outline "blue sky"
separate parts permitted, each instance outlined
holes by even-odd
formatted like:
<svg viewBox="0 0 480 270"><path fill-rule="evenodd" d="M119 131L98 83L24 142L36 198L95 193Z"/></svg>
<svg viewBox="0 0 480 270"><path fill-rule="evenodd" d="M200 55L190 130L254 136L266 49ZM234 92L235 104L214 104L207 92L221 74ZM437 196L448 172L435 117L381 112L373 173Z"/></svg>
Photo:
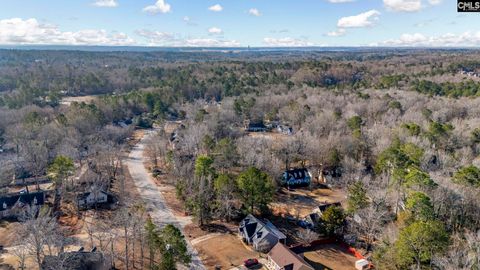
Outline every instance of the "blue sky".
<svg viewBox="0 0 480 270"><path fill-rule="evenodd" d="M159 46L423 46L480 46L480 13L457 13L455 0L214 0L31 0L0 0L0 44L6 45L25 44L87 45L136 45Z"/></svg>

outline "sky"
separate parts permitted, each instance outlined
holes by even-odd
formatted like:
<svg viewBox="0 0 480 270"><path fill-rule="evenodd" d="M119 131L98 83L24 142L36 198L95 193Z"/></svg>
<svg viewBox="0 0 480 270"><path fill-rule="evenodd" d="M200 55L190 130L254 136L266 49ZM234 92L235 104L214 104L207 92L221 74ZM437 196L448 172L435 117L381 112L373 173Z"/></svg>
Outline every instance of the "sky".
<svg viewBox="0 0 480 270"><path fill-rule="evenodd" d="M323 46L365 46L476 47L480 45L480 13L457 13L456 0L0 0L0 45L73 45L203 47L268 47Z"/></svg>

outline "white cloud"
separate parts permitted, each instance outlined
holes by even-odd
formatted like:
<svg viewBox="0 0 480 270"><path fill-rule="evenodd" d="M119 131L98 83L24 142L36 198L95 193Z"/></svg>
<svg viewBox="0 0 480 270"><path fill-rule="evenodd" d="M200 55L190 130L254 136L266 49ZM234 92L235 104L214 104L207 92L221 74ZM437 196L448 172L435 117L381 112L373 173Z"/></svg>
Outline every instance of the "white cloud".
<svg viewBox="0 0 480 270"><path fill-rule="evenodd" d="M335 31L329 32L328 31L327 36L335 37L342 36L346 34L346 30L342 28L340 28Z"/></svg>
<svg viewBox="0 0 480 270"><path fill-rule="evenodd" d="M441 3L443 1L441 0L428 0L429 4L432 5L437 5Z"/></svg>
<svg viewBox="0 0 480 270"><path fill-rule="evenodd" d="M186 16L184 16L183 19L183 21L188 23L189 22L191 21L190 17Z"/></svg>
<svg viewBox="0 0 480 270"><path fill-rule="evenodd" d="M380 12L376 10L369 10L369 11L353 16L344 17L339 19L337 23L337 27L342 28L351 28L366 27L373 26L376 20L377 21L378 19L378 15L380 15Z"/></svg>
<svg viewBox="0 0 480 270"><path fill-rule="evenodd" d="M99 7L116 7L118 6L118 2L115 0L98 0L94 2L93 5Z"/></svg>
<svg viewBox="0 0 480 270"><path fill-rule="evenodd" d="M51 45L131 45L137 44L136 42L125 34L116 32L108 32L105 30L97 30L91 29L76 31L75 32L69 31L63 32L56 25L40 23L34 18L24 20L20 18L8 19L0 20L0 44L9 45L24 45L28 44Z"/></svg>
<svg viewBox="0 0 480 270"><path fill-rule="evenodd" d="M166 32L153 31L149 30L141 29L143 30L137 30L136 34L146 39L148 46L161 46L184 47L233 47L240 46L240 43L234 40L229 40L209 38L186 38Z"/></svg>
<svg viewBox="0 0 480 270"><path fill-rule="evenodd" d="M221 34L223 33L222 29L216 27L212 27L208 29L208 32L211 34Z"/></svg>
<svg viewBox="0 0 480 270"><path fill-rule="evenodd" d="M263 41L265 45L275 47L298 47L313 46L314 44L305 40L301 39L297 39L288 37L284 38L275 38L266 37Z"/></svg>
<svg viewBox="0 0 480 270"><path fill-rule="evenodd" d="M388 10L398 12L416 12L429 5L432 6L438 5L443 2L441 1L443 0L383 0L384 5ZM428 2L428 4L424 4L424 2Z"/></svg>
<svg viewBox="0 0 480 270"><path fill-rule="evenodd" d="M419 33L409 34L403 34L397 39L392 39L384 41L376 45L391 46L407 46L430 47L467 47L480 46L480 31L474 32L467 31L463 33L457 34L449 33L441 35L433 36L427 36L423 34Z"/></svg>
<svg viewBox="0 0 480 270"><path fill-rule="evenodd" d="M117 1L115 0L96 0L93 4L94 6L101 7L117 7L118 5Z"/></svg>
<svg viewBox="0 0 480 270"><path fill-rule="evenodd" d="M248 12L250 15L256 16L258 16L256 17L261 16L261 14L259 10L255 8L251 8Z"/></svg>
<svg viewBox="0 0 480 270"><path fill-rule="evenodd" d="M215 4L217 5L214 5L208 8L210 11L219 12L220 12L224 9L223 8L220 4Z"/></svg>
<svg viewBox="0 0 480 270"><path fill-rule="evenodd" d="M149 13L153 14L162 13L166 13L171 12L171 5L165 2L165 0L157 0L157 2L153 5L148 6L143 9L143 11Z"/></svg>
<svg viewBox="0 0 480 270"><path fill-rule="evenodd" d="M400 12L414 12L418 11L422 9L422 4L421 0L383 0L383 2L385 6L388 10ZM432 0L435 1L437 0Z"/></svg>
<svg viewBox="0 0 480 270"><path fill-rule="evenodd" d="M199 38L195 39L189 39L185 40L184 46L195 47L236 47L240 46L240 43L234 40L226 40L210 39L206 39Z"/></svg>

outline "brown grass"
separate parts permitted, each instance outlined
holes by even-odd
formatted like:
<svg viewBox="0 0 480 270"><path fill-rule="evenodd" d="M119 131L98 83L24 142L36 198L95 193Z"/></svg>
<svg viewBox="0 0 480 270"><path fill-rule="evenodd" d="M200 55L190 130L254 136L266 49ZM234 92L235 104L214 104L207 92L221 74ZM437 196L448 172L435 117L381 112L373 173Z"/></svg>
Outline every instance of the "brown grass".
<svg viewBox="0 0 480 270"><path fill-rule="evenodd" d="M350 254L346 252L346 250L340 246L335 244L326 244L328 245L323 245L314 251L304 253L306 261L310 263L316 269L323 269L346 270L355 270L355 263L357 260L357 258Z"/></svg>
<svg viewBox="0 0 480 270"><path fill-rule="evenodd" d="M275 201L271 205L272 212L276 215L284 216L285 215L289 215L295 217L302 218L311 213L314 208L326 202L330 203L341 202L345 199L345 194L340 190L335 190L322 188L304 189L288 190L284 188L276 195Z"/></svg>
<svg viewBox="0 0 480 270"><path fill-rule="evenodd" d="M201 258L207 268L212 270L217 265L221 266L221 269L228 269L243 264L243 261L249 258L256 258L259 254L243 244L240 239L233 235L217 235L195 244L194 246L201 256Z"/></svg>

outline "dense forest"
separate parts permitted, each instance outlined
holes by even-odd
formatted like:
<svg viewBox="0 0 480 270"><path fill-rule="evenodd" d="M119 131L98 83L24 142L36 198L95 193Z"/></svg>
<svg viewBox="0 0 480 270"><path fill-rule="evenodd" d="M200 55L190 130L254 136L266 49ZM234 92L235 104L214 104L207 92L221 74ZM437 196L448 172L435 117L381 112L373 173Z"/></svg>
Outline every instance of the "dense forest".
<svg viewBox="0 0 480 270"><path fill-rule="evenodd" d="M235 210L269 215L269 206L281 185L280 176L287 163L307 167L317 175L328 175L332 187L344 190L347 196L345 209L336 209L337 221L329 222L315 233L333 235L340 232L357 236L354 245L366 250L377 269L475 269L479 267L480 215L480 105L480 56L476 50L359 49L354 51L324 52L320 51L254 52L106 52L0 50L0 178L20 169L35 177L45 175L61 157L68 157L72 162L89 164L96 184L106 186L122 172L117 158L134 128L148 128L173 120L183 122L174 135L161 132L148 143L153 163L163 163L175 177L171 181L186 209L203 225L215 219L229 220L235 217ZM284 140L274 141L245 135L242 129L246 121L287 123L295 132ZM62 98L89 95L99 96L91 103L74 102L69 106L62 105ZM257 194L249 194L252 185L256 186ZM241 201L241 208L229 202Z"/></svg>
<svg viewBox="0 0 480 270"><path fill-rule="evenodd" d="M478 78L452 78L460 71L475 71L480 64L474 51L440 50L389 50L377 52L371 50L346 52L250 52L246 51L225 53L215 52L99 52L64 51L30 51L0 50L0 105L10 108L19 108L26 105L56 105L63 96L95 95L104 94L120 94L147 88L154 88L164 96L164 103L191 101L199 98L218 101L226 97L252 93L261 94L266 89L278 88L278 91L304 85L338 91L345 90L350 91L374 88L379 89L398 88L420 92L424 94L457 97L478 95Z"/></svg>

